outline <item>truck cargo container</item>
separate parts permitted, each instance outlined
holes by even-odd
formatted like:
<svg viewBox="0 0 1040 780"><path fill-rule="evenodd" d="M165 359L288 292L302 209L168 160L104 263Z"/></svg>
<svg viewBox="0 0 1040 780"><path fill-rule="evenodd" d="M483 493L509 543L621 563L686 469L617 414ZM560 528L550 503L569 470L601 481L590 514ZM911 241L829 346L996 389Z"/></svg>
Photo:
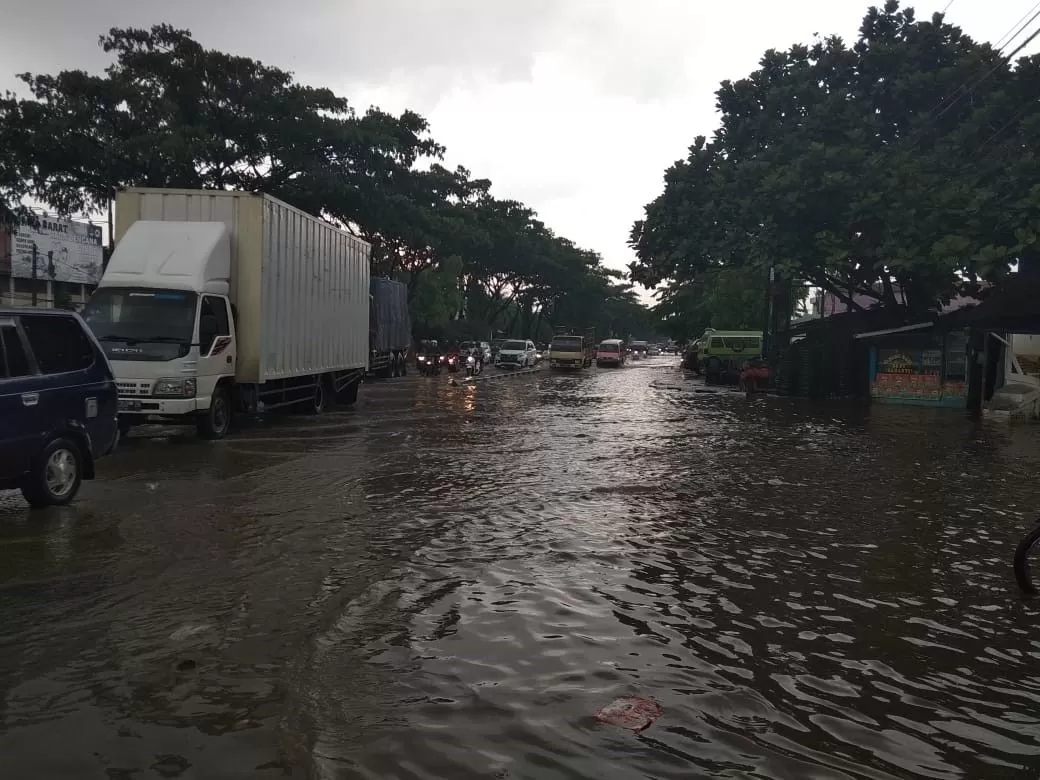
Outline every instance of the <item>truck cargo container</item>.
<svg viewBox="0 0 1040 780"><path fill-rule="evenodd" d="M369 360L369 246L365 241L265 194L239 192L136 188L118 192L115 206L115 249L99 285L83 312L112 363L119 387L120 419L124 429L151 418L195 424L203 438L223 438L236 411L257 412L299 405L314 413L322 412L336 399L352 404Z"/></svg>
<svg viewBox="0 0 1040 780"><path fill-rule="evenodd" d="M394 377L406 375L409 350L411 342L411 324L408 306L408 285L385 278L373 278L371 282L370 299L370 353L368 370L370 374L381 377Z"/></svg>

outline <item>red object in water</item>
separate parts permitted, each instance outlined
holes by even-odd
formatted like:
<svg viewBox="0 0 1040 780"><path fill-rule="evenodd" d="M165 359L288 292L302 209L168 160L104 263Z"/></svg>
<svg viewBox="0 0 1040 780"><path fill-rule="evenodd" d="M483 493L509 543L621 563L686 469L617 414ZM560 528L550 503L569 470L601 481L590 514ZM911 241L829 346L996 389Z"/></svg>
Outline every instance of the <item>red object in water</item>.
<svg viewBox="0 0 1040 780"><path fill-rule="evenodd" d="M741 375L741 379L750 379L760 381L767 381L770 377L770 370L766 367L749 367L744 369Z"/></svg>
<svg viewBox="0 0 1040 780"><path fill-rule="evenodd" d="M663 713L662 707L655 701L648 698L631 696L618 698L595 713L595 718L601 722L628 729L638 733L644 730L654 723Z"/></svg>

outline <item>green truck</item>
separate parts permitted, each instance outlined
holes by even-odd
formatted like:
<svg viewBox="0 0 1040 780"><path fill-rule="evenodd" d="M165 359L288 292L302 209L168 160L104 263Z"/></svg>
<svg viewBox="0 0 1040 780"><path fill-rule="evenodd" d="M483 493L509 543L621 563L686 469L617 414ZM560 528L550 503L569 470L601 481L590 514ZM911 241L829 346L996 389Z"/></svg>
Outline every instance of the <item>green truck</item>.
<svg viewBox="0 0 1040 780"><path fill-rule="evenodd" d="M762 331L723 331L707 329L697 342L698 361L706 383L712 384L727 383L736 383L742 370L750 360L761 357L763 337Z"/></svg>

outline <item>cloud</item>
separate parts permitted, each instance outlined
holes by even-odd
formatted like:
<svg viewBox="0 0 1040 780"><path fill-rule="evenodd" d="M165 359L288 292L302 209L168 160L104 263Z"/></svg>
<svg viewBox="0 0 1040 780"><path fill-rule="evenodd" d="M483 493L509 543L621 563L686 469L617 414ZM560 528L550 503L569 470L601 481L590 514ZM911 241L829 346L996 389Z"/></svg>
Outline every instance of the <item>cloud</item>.
<svg viewBox="0 0 1040 780"><path fill-rule="evenodd" d="M722 79L739 79L753 71L765 50L810 41L815 32L853 37L871 0L743 0L722 3L697 0L385 0L294 0L290 5L242 0L92 0L33 0L5 17L0 43L0 88L15 86L12 73L25 70L49 73L65 68L103 69L110 59L96 47L97 36L112 26L147 26L162 21L190 29L203 45L259 59L293 71L302 82L330 87L362 109L373 103L393 112L412 107L430 119L434 136L448 147L448 163L466 165L476 176L492 178L496 195L526 201L557 232L601 253L609 265L622 268L633 258L625 243L632 222L661 190L663 172L699 134L711 134L717 125L714 92ZM979 40L997 40L1022 14L1029 3L979 5L962 0L952 5L949 18ZM916 0L919 18L945 7L945 0Z"/></svg>

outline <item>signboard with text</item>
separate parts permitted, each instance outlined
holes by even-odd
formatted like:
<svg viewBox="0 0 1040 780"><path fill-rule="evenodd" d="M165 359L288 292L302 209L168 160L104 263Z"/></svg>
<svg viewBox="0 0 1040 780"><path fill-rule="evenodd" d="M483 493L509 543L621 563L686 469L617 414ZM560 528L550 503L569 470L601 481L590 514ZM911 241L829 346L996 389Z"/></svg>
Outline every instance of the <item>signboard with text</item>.
<svg viewBox="0 0 1040 780"><path fill-rule="evenodd" d="M963 340L951 339L949 345L953 354L947 357L945 365L943 349L901 349L883 348L878 350L876 372L871 383L871 396L879 401L940 404L947 406L954 406L964 402L967 390L963 372L965 354Z"/></svg>
<svg viewBox="0 0 1040 780"><path fill-rule="evenodd" d="M17 278L46 280L78 284L97 285L101 277L103 268L102 231L101 226L50 217L41 217L37 225L20 224L13 236L10 266L10 274ZM36 249L34 271L34 245Z"/></svg>

